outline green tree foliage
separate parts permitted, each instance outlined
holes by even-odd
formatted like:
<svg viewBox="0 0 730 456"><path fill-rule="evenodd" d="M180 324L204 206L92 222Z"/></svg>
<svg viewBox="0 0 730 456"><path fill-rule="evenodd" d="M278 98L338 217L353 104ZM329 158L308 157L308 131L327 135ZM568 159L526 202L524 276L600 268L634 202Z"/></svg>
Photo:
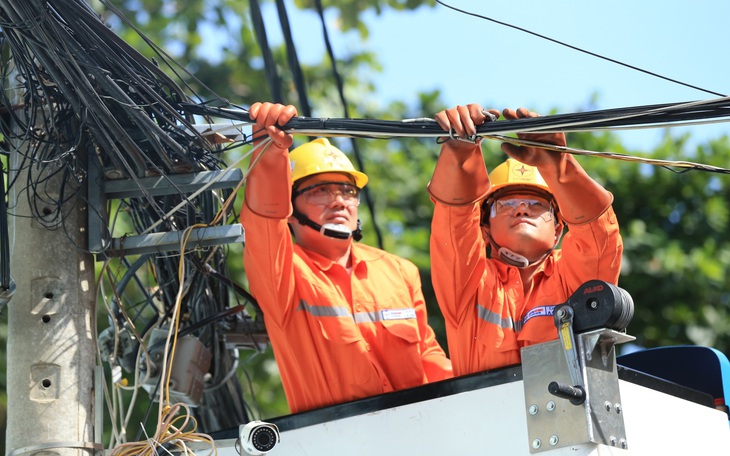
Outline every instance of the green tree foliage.
<svg viewBox="0 0 730 456"><path fill-rule="evenodd" d="M685 344L711 345L725 352L730 349L730 288L726 279L730 274L730 241L728 237L730 177L696 171L680 173L658 167L596 157L578 157L589 173L612 192L625 244L624 265L619 284L633 296L637 311L628 331L645 347ZM269 85L264 74L260 47L252 30L248 0L127 1L115 2L137 28L181 63L198 80L179 74L204 99L216 94L240 105L270 100ZM421 270L432 322L445 348L443 324L430 283L429 254L430 221L433 208L425 189L432 172L439 147L433 140L402 138L390 140L358 139L356 144L365 161L365 170L372 178L369 188L375 210L371 214L361 205L366 244L376 245L375 226L381 230L385 249L414 261ZM398 119L428 116L444 108L439 92L404 95L405 100L382 104L367 77L379 68L376 54L365 50L337 56L351 117ZM570 146L591 150L633 154L662 159L689 160L725 167L730 161L730 143L726 136L692 148L687 137L666 136L652 151L628 151L612 133L578 133L569 135ZM241 381L251 388L244 393L259 410L255 417L271 417L288 413L273 359L269 350L262 353L241 352ZM368 30L361 19L363 11L406 10L433 5L430 1L412 0L324 0L327 14L335 14L342 31L353 31L366 39ZM328 59L324 55L320 64L303 66L313 115L321 117L343 117L343 113ZM287 102L299 105L283 46L276 44L273 49ZM148 47L130 27L107 13L103 14L126 41L151 57ZM313 0L295 0L294 7L288 2L290 20L316 12ZM240 251L231 248L230 262L231 278L246 286ZM484 142L486 164L493 168L505 158L496 142ZM353 149L350 139L336 138L335 143L348 153ZM520 100L491 100L495 106L520 104Z"/></svg>
<svg viewBox="0 0 730 456"><path fill-rule="evenodd" d="M730 243L727 235L730 182L725 175L695 171L685 172L658 167L594 158L581 158L584 167L615 195L614 205L622 230L625 246L620 286L633 296L636 312L628 332L637 337L637 343L646 347L686 344L709 345L726 352L730 347L728 334L730 294L727 284L730 261ZM695 147L689 147L689 137L672 137L668 131L662 142L648 154L642 151L626 151L611 134L582 134L571 137L572 145L586 149L643 155L658 159L695 161L719 166L730 161L730 145L726 136Z"/></svg>

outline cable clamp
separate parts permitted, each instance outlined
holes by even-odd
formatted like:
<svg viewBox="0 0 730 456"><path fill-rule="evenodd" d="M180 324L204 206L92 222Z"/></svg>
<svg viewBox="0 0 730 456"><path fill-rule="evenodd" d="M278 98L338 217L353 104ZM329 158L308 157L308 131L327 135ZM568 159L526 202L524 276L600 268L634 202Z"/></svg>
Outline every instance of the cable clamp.
<svg viewBox="0 0 730 456"><path fill-rule="evenodd" d="M461 137L456 135L455 129L449 129L449 140L456 140L466 142L477 145L479 145L484 138L481 136L476 134L465 137Z"/></svg>
<svg viewBox="0 0 730 456"><path fill-rule="evenodd" d="M495 121L499 118L493 114L485 109L482 109L481 113L487 117L488 119L489 117L489 121Z"/></svg>

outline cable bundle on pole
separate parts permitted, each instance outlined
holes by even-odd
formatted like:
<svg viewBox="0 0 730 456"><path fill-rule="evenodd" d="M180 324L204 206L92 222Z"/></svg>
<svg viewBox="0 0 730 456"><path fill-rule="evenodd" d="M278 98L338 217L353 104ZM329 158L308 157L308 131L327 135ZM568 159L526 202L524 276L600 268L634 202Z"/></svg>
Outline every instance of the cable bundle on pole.
<svg viewBox="0 0 730 456"><path fill-rule="evenodd" d="M190 88L176 82L159 64L169 65L168 71L180 71L172 59L148 42L160 58L150 60L113 33L84 0L0 0L0 38L11 52L2 55L0 103L4 120L0 130L20 168L29 169L27 182L9 181L8 188L31 199L32 217L41 221L64 217L48 217L45 212L59 212L66 201L86 204L84 193L104 193L105 180L125 181L136 194L88 211L111 232L119 219L126 218L129 231L162 233L187 232L187 228L228 223L237 217L229 204L235 192L229 189L209 191L194 196L179 190L168 176L223 169L222 146L201 136L193 126L193 114L185 111L181 103L192 103L195 96ZM221 246L181 247L179 251L144 256L132 263L125 256L107 270L106 279L112 291L109 300L109 327L100 350L112 366L135 372L151 330L171 327L170 320L176 309L186 317L179 327L180 332L197 339L215 357L200 403L191 412L205 431L218 430L247 420L248 412L236 371L237 353L225 344L221 333L235 326L243 308L237 305L238 315L226 313L234 297L229 287L207 272L212 269L227 277L227 250ZM172 194L151 194L140 182L158 177L175 190ZM62 173L63 183L43 193L49 173ZM102 175L93 181L83 163L96 163ZM7 242L0 243L3 255L8 254ZM126 420L123 412L111 419ZM133 380L135 392L143 385ZM122 431L117 442L126 438ZM79 245L81 251L90 247Z"/></svg>

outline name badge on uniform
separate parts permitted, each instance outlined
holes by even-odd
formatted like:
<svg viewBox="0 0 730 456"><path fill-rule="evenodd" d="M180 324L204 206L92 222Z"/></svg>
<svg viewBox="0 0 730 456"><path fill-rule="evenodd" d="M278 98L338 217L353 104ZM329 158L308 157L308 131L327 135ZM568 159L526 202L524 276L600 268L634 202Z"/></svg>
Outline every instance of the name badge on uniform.
<svg viewBox="0 0 730 456"><path fill-rule="evenodd" d="M545 316L552 317L554 313L555 305L549 305L547 306L542 306L531 309L525 316L522 321L523 326L531 319L535 317Z"/></svg>
<svg viewBox="0 0 730 456"><path fill-rule="evenodd" d="M382 320L393 320L412 319L416 319L416 314L415 309L409 308L403 309L386 309L381 311L381 316Z"/></svg>

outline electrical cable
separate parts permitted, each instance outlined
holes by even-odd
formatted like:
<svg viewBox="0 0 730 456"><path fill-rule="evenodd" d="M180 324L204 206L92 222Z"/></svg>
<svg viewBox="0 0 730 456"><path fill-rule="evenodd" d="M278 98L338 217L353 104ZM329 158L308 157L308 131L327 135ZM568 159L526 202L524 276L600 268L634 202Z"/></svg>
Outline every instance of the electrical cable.
<svg viewBox="0 0 730 456"><path fill-rule="evenodd" d="M7 216L7 194L5 188L5 169L3 164L0 160L0 191L2 191L2 195L0 195L0 293L5 293L11 289L10 264L10 253L9 236ZM3 307L0 301L0 309Z"/></svg>
<svg viewBox="0 0 730 456"><path fill-rule="evenodd" d="M270 86L272 101L283 104L284 100L280 80L272 54L268 42L265 25L258 0L249 0L252 22L262 54L264 62L264 70Z"/></svg>
<svg viewBox="0 0 730 456"><path fill-rule="evenodd" d="M487 122L477 127L477 134L506 134L522 132L559 132L609 130L619 127L629 127L642 128L649 126L654 127L678 126L688 122L710 119L725 122L730 121L730 96L716 99L638 106L542 116L538 117ZM386 139L400 137L433 138L448 136L433 118L420 118L397 120L362 119L342 118L315 118L295 117L281 127L292 134L311 134L335 136L349 136ZM195 113L253 124L246 109L185 104L185 108ZM249 137L243 143L249 143L258 138Z"/></svg>
<svg viewBox="0 0 730 456"><path fill-rule="evenodd" d="M299 99L299 107L303 116L307 117L311 117L312 113L307 94L306 84L303 72L302 72L293 38L290 24L284 0L276 0L277 10L286 47L288 61L294 83Z"/></svg>
<svg viewBox="0 0 730 456"><path fill-rule="evenodd" d="M1 44L9 49L10 60L2 56L0 103L4 153L13 157L16 174L8 176L7 187L28 199L31 215L48 229L65 229L71 204L83 200L84 185L88 185L84 160L95 160L104 179L125 179L140 188L140 196L122 199L90 212L108 225L107 213L115 215L109 234L126 223L135 233L182 232L186 241L192 228L219 225L236 218L231 202L246 176L233 191L212 191L209 186L188 195L169 182L174 194L153 197L140 183L142 177L158 176L164 180L171 174L227 169L221 153L252 142L253 136L221 145L200 133L193 121L200 115L208 122L217 117L251 124L247 111L232 104L217 107L203 101L184 80L191 79L210 91L139 31L109 0L101 2L137 33L158 56L150 60L114 34L86 2L79 0L4 0L0 6ZM134 385L113 384L112 392L116 440L124 440L139 390L144 388L154 396L160 393L157 433L150 437L163 449L166 444L158 433L188 427L179 438L182 443L200 427L205 432L226 424L227 417L242 423L253 410L234 374L238 353L223 346L220 333L249 304L257 311L256 324L262 315L252 296L228 277L225 262L228 253L222 247L188 248L183 241L179 251L144 256L132 262L126 256L105 265L104 281L110 285L110 363L116 369L131 372ZM723 97L715 100L643 106L488 123L477 128L479 137L549 148L551 146L504 136L517 133L561 131L593 131L680 125L730 119L730 99ZM448 137L433 119L378 120L350 118L342 80L326 26L322 1L315 2L345 119L313 119L284 1L276 1L287 50L287 57L304 116L293 119L284 128L293 134L350 138L359 169L366 171L355 138ZM213 363L201 404L193 410L170 403L169 370L154 378L147 342L153 331L169 329L168 340L193 335L212 353ZM258 0L251 1L251 12L274 102L283 100L281 83L268 42ZM727 169L688 162L674 162L552 146L560 152L595 155L687 170L692 169L726 173ZM0 286L7 286L9 278L9 244L5 221L0 218ZM143 454L139 442L116 448L116 454ZM365 199L371 213L378 244L382 249L382 238L366 187ZM18 217L10 200L4 209L0 200L0 211ZM242 296L247 303L232 306L228 290L233 288L236 302ZM134 390L126 411L121 390ZM174 359L175 345L166 342L170 364ZM25 96L21 102L9 98L21 91ZM25 150L14 146L19 142L32 145ZM180 84L159 66L164 64ZM251 335L261 327L246 327ZM10 68L16 69L17 77L10 78ZM244 369L250 390L253 382ZM253 394L250 402L259 410ZM184 411L184 418L173 417Z"/></svg>
<svg viewBox="0 0 730 456"><path fill-rule="evenodd" d="M508 134L546 132L570 132L641 128L676 125L710 119L725 122L730 121L730 96L716 99L669 104L661 104L610 109L568 114L560 114L538 117L488 122L476 127L477 136L505 141ZM399 137L439 138L449 137L432 118L393 120L316 118L294 117L281 128L292 134L313 134L319 136L347 136L385 139ZM726 173L726 168L684 161L663 161L609 152L598 152L564 148L562 152L639 162L654 165L692 169L711 172ZM204 113L210 116L252 123L246 110L207 106L187 106L189 110ZM247 143L257 139L254 135L243 141Z"/></svg>
<svg viewBox="0 0 730 456"><path fill-rule="evenodd" d="M714 91L709 90L658 74L633 65L627 64L617 60L586 50L529 30L524 28L478 14L457 8L448 4L441 0L435 0L436 3L445 7L463 14L482 19L526 33L554 43L609 62L613 63L641 72L648 75L680 85L697 90L719 97L727 96Z"/></svg>
<svg viewBox="0 0 730 456"><path fill-rule="evenodd" d="M337 92L339 96L343 109L345 118L350 118L349 110L347 101L344 94L344 84L337 67L337 61L330 41L325 19L324 14L324 10L321 0L315 0L315 4L322 26L323 36L327 52L330 59L330 63L337 88ZM368 209L371 215L372 226L375 233L377 245L380 249L384 249L383 235L378 224L375 209L375 205L369 187L365 186L361 191ZM352 150L360 171L367 174L365 164L354 137L350 141Z"/></svg>

